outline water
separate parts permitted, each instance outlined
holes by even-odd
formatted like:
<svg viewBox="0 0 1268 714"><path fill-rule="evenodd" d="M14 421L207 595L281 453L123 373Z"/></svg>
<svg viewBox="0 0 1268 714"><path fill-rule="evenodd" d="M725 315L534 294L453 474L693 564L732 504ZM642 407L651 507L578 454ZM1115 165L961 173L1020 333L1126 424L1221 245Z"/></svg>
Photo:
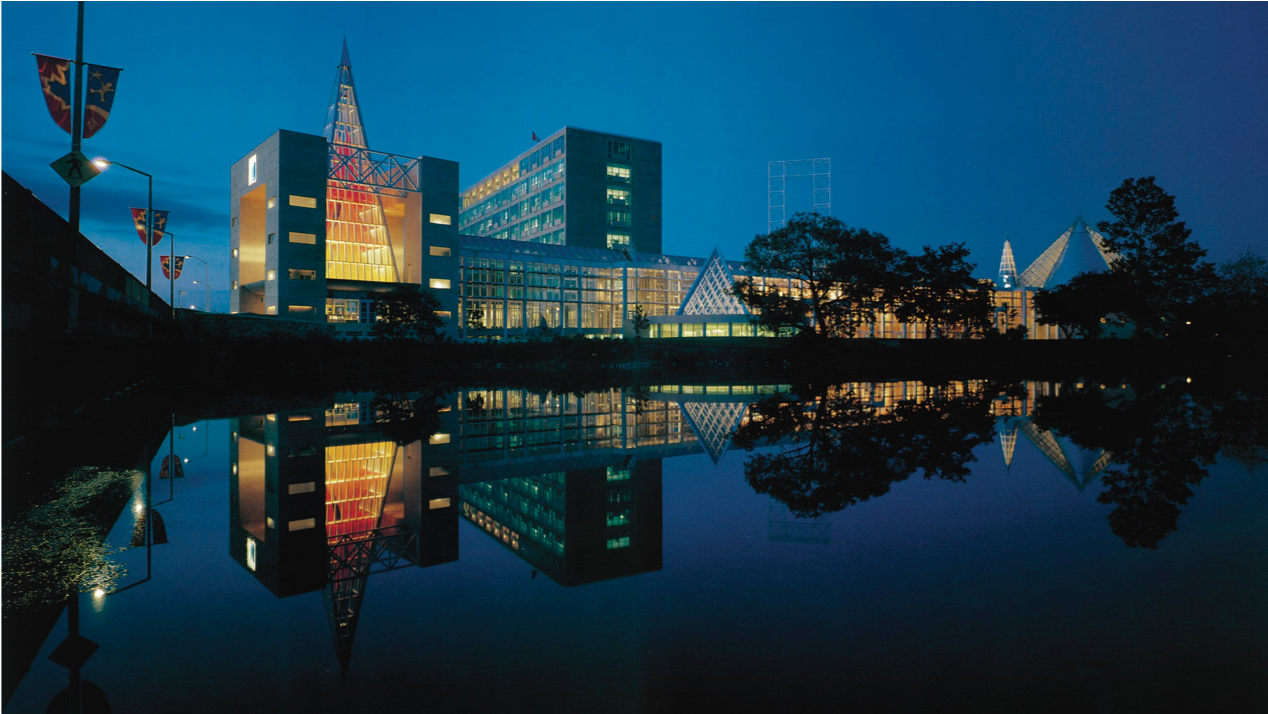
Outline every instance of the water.
<svg viewBox="0 0 1268 714"><path fill-rule="evenodd" d="M665 385L571 395L515 389L440 389L407 395L348 394L256 408L230 418L180 417L172 449L186 462L181 479L159 479L166 442L153 459L148 498L162 517L167 543L147 547L129 548L112 557L129 569L104 597L82 595L81 633L101 646L81 669L119 711L371 711L393 706L448 711L653 711L824 707L863 711L1263 711L1268 615L1264 515L1262 408L1256 395L1206 394L1173 380L1151 384L1027 383L1010 387L974 382L930 387L911 382L797 388L778 385ZM46 658L68 633L63 613L7 708L41 712L67 683L67 671ZM125 549L147 500L141 487L107 540Z"/></svg>

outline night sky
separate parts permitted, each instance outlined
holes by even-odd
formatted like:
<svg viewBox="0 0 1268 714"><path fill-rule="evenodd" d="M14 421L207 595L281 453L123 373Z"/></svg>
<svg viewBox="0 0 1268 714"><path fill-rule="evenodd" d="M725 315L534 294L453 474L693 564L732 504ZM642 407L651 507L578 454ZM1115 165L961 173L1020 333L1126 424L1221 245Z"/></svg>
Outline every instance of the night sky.
<svg viewBox="0 0 1268 714"><path fill-rule="evenodd" d="M1080 214L1090 222L1105 219L1106 196L1126 177L1153 175L1176 199L1181 216L1217 263L1250 248L1268 254L1262 223L1268 197L1268 12L1266 4L704 4L88 3L84 60L124 68L110 121L82 150L91 157L106 156L155 174L155 208L168 209L179 252L200 255L211 262L214 310L227 310L230 164L280 128L320 135L345 35L372 149L457 160L463 189L560 127L569 125L663 142L664 252L705 257L714 247L739 260L748 239L766 230L767 161L831 157L833 214L848 224L881 231L904 249L962 240L970 246L981 277L995 277L1004 236L1011 237L1020 271ZM32 52L74 58L75 3L2 3L3 169L65 216L69 191L48 164L70 150L70 137L47 116ZM145 205L145 179L115 168L84 186L83 232L135 274L144 278L144 248L131 224L128 207ZM193 262L179 283L202 308L202 265ZM789 213L811 206L809 184L789 182Z"/></svg>

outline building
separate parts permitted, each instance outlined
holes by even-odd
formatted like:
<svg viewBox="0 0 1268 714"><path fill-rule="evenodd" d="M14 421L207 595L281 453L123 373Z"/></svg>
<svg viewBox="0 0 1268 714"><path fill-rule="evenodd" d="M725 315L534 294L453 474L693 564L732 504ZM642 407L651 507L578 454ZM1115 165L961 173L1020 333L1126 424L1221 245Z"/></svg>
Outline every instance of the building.
<svg viewBox="0 0 1268 714"><path fill-rule="evenodd" d="M370 150L358 103L346 43L335 81L323 136L280 130L235 163L231 169L230 312L263 314L315 322L372 323L374 295L402 283L429 286L445 301L457 279L457 162L427 157L411 157Z"/></svg>
<svg viewBox="0 0 1268 714"><path fill-rule="evenodd" d="M662 147L658 142L566 126L463 191L458 230L465 235L583 248L614 249L645 253L662 252Z"/></svg>

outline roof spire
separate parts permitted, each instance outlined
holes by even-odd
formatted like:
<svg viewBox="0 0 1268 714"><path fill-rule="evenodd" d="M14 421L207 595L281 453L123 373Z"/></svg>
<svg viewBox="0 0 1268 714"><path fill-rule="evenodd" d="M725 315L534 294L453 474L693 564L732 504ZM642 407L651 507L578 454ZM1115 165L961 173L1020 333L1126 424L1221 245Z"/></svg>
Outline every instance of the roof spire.
<svg viewBox="0 0 1268 714"><path fill-rule="evenodd" d="M351 64L346 39L346 35L343 39L342 54L340 64L340 66L350 68Z"/></svg>

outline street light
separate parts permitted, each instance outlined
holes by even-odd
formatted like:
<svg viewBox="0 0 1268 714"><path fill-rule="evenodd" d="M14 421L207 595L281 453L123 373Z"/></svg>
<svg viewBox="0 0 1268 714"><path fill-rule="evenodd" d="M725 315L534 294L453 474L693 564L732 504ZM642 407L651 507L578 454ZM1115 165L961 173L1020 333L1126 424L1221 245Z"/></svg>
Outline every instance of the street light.
<svg viewBox="0 0 1268 714"><path fill-rule="evenodd" d="M209 271L208 263L204 260L193 255L184 255L183 259L193 259L203 263L205 267L205 278L203 282L206 289L206 312L210 313L210 294ZM194 280L195 285L199 282L199 281Z"/></svg>
<svg viewBox="0 0 1268 714"><path fill-rule="evenodd" d="M147 291L152 291L152 255L154 215L152 203L153 191L153 178L151 174L123 164L100 157L92 161L101 170L113 165L135 172L146 177L148 185L147 198L146 227L146 243L147 247L146 270L146 283Z"/></svg>

